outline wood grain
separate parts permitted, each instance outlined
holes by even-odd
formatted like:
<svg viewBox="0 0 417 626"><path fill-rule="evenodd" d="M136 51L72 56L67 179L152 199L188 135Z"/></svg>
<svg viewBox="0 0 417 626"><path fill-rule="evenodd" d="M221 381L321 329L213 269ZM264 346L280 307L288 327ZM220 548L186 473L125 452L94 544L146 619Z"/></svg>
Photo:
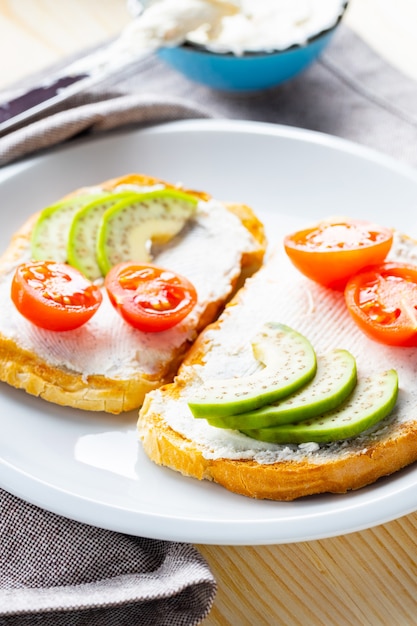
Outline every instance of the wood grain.
<svg viewBox="0 0 417 626"><path fill-rule="evenodd" d="M417 38L416 34L417 16L417 2L413 0L350 0L349 8L347 12L345 21L353 29L374 49L387 61L413 79L417 79Z"/></svg>
<svg viewBox="0 0 417 626"><path fill-rule="evenodd" d="M259 626L266 625L305 626L350 626L354 625L373 626L414 626L417 622L417 603L415 590L417 585L417 514L412 514L390 523L360 532L324 540L271 546L198 546L210 565L219 585L214 605L208 617L203 622L204 626Z"/></svg>
<svg viewBox="0 0 417 626"><path fill-rule="evenodd" d="M5 87L70 55L98 44L116 36L131 19L124 0L0 0L0 90Z"/></svg>

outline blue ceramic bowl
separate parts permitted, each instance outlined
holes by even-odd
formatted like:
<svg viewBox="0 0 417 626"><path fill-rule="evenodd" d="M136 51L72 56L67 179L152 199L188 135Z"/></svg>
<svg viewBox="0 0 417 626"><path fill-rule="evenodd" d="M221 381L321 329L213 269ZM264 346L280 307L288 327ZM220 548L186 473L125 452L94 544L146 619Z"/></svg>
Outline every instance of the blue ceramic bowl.
<svg viewBox="0 0 417 626"><path fill-rule="evenodd" d="M246 92L262 90L278 85L294 77L307 68L321 53L330 41L342 18L342 14L333 27L314 36L303 45L295 45L280 51L246 53L240 56L229 53L221 53L209 51L203 46L187 43L178 47L169 47L161 49L158 54L161 59L191 80L219 90L239 92ZM346 2L343 13L347 6Z"/></svg>

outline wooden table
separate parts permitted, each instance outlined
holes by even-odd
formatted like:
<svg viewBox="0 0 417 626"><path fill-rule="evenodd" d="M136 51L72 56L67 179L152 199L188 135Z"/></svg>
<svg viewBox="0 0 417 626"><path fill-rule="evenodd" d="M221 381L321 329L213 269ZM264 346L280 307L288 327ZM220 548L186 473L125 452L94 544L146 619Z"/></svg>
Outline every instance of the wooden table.
<svg viewBox="0 0 417 626"><path fill-rule="evenodd" d="M325 626L330 625L409 626L417 624L417 513L374 528L334 538L293 544L255 547L198 546L212 568L219 586L215 604L203 626ZM0 0L0 89L69 55L103 41L117 34L130 19L124 0ZM417 39L415 29L417 22L417 3L413 0L352 0L345 21L386 59L411 77L417 79ZM16 52L14 56L9 56L12 45Z"/></svg>

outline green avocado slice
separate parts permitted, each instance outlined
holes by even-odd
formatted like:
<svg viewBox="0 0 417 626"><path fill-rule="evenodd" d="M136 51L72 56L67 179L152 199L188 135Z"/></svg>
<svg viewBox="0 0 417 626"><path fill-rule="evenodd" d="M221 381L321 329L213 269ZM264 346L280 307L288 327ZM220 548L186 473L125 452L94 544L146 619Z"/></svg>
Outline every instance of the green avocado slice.
<svg viewBox="0 0 417 626"><path fill-rule="evenodd" d="M126 261L141 263L150 263L151 257L149 246L154 242L161 244L166 243L181 231L187 222L195 213L199 201L193 196L178 190L164 189L138 194L134 200L130 199L119 202L105 212L101 221L97 237L97 259L101 271L104 276L114 265Z"/></svg>
<svg viewBox="0 0 417 626"><path fill-rule="evenodd" d="M288 397L278 402L264 406L259 409L233 416L223 417L206 417L207 421L213 426L240 430L245 429L261 429L288 423L294 423L315 417L335 408L348 398L356 385L357 377L356 360L350 352L340 349L336 349L317 357L317 371L315 377L306 385Z"/></svg>
<svg viewBox="0 0 417 626"><path fill-rule="evenodd" d="M360 380L352 394L341 407L326 413L321 416L297 423L261 429L246 429L241 431L249 437L263 441L280 444L295 444L312 442L323 443L329 443L354 437L376 424L391 413L396 403L398 395L398 376L396 371L391 369Z"/></svg>
<svg viewBox="0 0 417 626"><path fill-rule="evenodd" d="M42 210L33 228L31 239L31 255L34 260L53 260L59 262L67 262L67 245L69 229L75 212L85 205L102 196L102 194L82 194L47 207Z"/></svg>
<svg viewBox="0 0 417 626"><path fill-rule="evenodd" d="M207 416L220 416L235 415L256 409L266 404L274 402L289 395L310 381L316 373L317 363L315 352L311 344L306 337L285 325L271 322L264 325L252 343L252 348L256 359L265 365L263 369L253 374L236 379L214 380L205 382L187 402L195 418L207 418Z"/></svg>
<svg viewBox="0 0 417 626"><path fill-rule="evenodd" d="M72 219L69 230L67 244L67 256L69 264L75 267L83 273L88 279L92 281L96 280L102 276L96 253L97 241L97 236L102 218L106 210L122 200L129 199L133 199L139 194L132 191L127 191L123 192L109 194L94 200L83 206L74 213Z"/></svg>

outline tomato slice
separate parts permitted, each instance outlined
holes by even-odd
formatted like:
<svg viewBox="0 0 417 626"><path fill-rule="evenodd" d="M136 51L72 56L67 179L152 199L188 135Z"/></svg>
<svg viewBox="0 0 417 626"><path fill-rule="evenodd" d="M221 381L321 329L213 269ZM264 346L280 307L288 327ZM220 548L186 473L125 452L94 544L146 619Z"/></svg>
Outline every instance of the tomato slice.
<svg viewBox="0 0 417 626"><path fill-rule="evenodd" d="M345 289L345 298L348 309L354 320L365 333L374 340L393 346L417 346L417 266L406 264L389 262L368 269L351 278L348 282Z"/></svg>
<svg viewBox="0 0 417 626"><path fill-rule="evenodd" d="M11 297L18 311L31 322L39 327L54 331L66 331L75 329L86 323L94 314L100 306L102 299L102 294L99 287L93 284L76 269L68 265L51 261L35 261L22 264L17 268L12 281L11 290Z"/></svg>
<svg viewBox="0 0 417 626"><path fill-rule="evenodd" d="M185 318L197 303L197 293L191 282L184 277L171 271L151 265L140 265L126 262L114 266L107 274L105 280L105 286L112 304L124 319L135 328L147 332L159 332L173 327Z"/></svg>
<svg viewBox="0 0 417 626"><path fill-rule="evenodd" d="M346 220L323 221L311 228L294 232L284 238L284 247L292 263L305 275L311 279L327 287L339 290L343 289L349 277L357 273L367 266L382 263L385 259L392 245L393 233L391 229L380 226L367 221L350 219Z"/></svg>

